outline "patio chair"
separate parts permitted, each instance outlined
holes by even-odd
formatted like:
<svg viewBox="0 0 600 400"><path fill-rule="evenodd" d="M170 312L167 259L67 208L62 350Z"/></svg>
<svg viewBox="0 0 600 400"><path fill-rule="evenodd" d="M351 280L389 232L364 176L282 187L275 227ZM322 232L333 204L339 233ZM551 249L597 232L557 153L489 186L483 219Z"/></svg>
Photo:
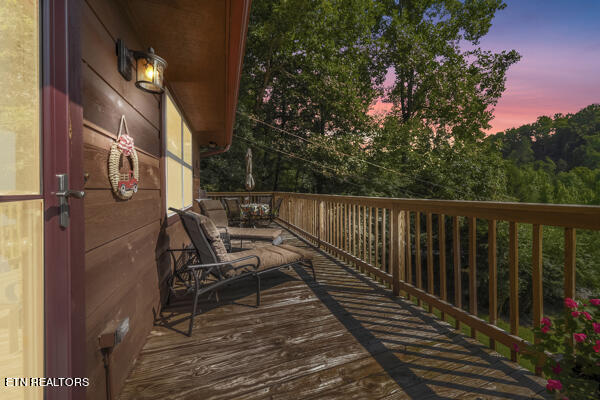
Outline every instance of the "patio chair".
<svg viewBox="0 0 600 400"><path fill-rule="evenodd" d="M232 223L238 224L241 223L241 216L240 199L237 197L231 197L229 198L223 198L223 202L226 210L228 220Z"/></svg>
<svg viewBox="0 0 600 400"><path fill-rule="evenodd" d="M231 240L236 239L240 240L240 247L243 247L243 240L248 240L252 241L259 240L265 240L273 242L281 242L281 238L282 230L277 228L252 228L230 227L226 212L221 202L217 200L199 199L198 200L202 214L210 218L222 233ZM226 237L222 238L227 241Z"/></svg>
<svg viewBox="0 0 600 400"><path fill-rule="evenodd" d="M258 203L268 204L271 208L272 204L272 196L259 196L258 201Z"/></svg>
<svg viewBox="0 0 600 400"><path fill-rule="evenodd" d="M191 336L194 318L197 312L197 305L199 297L206 293L215 293L220 288L243 278L252 277L256 280L256 296L257 306L260 306L260 278L263 274L286 267L299 266L311 268L315 282L316 276L312 260L312 255L309 251L290 245L269 245L236 253L227 253L217 228L210 218L193 212L169 208L178 214L193 246L183 249L168 249L172 253L193 253L195 257L190 258L194 263L186 263L179 266L179 271L175 271L171 280L167 301L168 305L172 295L177 295L174 290L175 278L187 280L185 294L193 293L194 298L187 336Z"/></svg>
<svg viewBox="0 0 600 400"><path fill-rule="evenodd" d="M280 208L282 203L283 198L282 197L278 197L275 201L272 208L271 208L269 216L271 221L271 222L276 218L278 217Z"/></svg>

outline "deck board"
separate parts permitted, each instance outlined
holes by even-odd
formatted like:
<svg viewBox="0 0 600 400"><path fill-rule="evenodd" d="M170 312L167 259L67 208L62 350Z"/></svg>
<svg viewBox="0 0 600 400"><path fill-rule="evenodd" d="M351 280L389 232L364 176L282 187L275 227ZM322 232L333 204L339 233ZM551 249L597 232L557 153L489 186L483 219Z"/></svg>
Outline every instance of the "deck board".
<svg viewBox="0 0 600 400"><path fill-rule="evenodd" d="M190 310L190 301L184 299L166 308L150 334L120 396L121 400L162 399L370 399L499 398L524 399L545 397L544 381L473 340L466 337L435 317L405 300L391 297L391 291L323 252L313 249L318 282L313 282L310 273L300 268L269 274L262 281L261 307L255 307L254 282L240 282L220 292L221 302L205 301L199 305L203 312L196 317L192 338L185 337ZM286 242L303 247L311 247L286 231Z"/></svg>

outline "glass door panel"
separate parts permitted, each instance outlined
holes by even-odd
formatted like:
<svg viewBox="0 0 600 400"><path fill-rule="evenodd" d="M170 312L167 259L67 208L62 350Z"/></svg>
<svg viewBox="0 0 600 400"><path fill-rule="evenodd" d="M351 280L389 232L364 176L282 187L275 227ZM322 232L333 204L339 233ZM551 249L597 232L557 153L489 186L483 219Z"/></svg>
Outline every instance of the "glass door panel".
<svg viewBox="0 0 600 400"><path fill-rule="evenodd" d="M44 285L43 256L43 200L38 199L22 201L0 203L0 377L43 377L43 289ZM42 388L5 387L3 381L0 390L0 399L31 399L42 398Z"/></svg>
<svg viewBox="0 0 600 400"><path fill-rule="evenodd" d="M40 193L40 114L39 31L39 3L34 0L0 0L0 150L0 195L24 195Z"/></svg>
<svg viewBox="0 0 600 400"><path fill-rule="evenodd" d="M40 79L40 11L39 2L35 0L0 0L0 90L0 380L0 399L43 399L43 387L11 386L12 380L5 386L5 378L35 378L44 377L44 206L41 191Z"/></svg>

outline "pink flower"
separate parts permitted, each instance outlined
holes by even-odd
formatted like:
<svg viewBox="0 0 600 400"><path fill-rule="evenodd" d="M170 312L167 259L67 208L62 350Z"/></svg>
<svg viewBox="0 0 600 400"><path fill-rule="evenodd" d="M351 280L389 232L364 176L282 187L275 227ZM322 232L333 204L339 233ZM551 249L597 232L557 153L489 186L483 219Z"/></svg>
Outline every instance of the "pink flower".
<svg viewBox="0 0 600 400"><path fill-rule="evenodd" d="M549 379L546 387L548 391L558 390L558 391L562 390L562 384L559 380L555 380Z"/></svg>
<svg viewBox="0 0 600 400"><path fill-rule="evenodd" d="M551 320L549 318L545 317L541 320L541 324L543 325L547 325L549 327L552 325Z"/></svg>
<svg viewBox="0 0 600 400"><path fill-rule="evenodd" d="M544 325L541 327L541 331L544 333L548 333L549 330L550 332L550 326L546 325Z"/></svg>
<svg viewBox="0 0 600 400"><path fill-rule="evenodd" d="M587 335L583 333L574 333L573 336L576 342L580 343L584 342L587 337Z"/></svg>
<svg viewBox="0 0 600 400"><path fill-rule="evenodd" d="M580 315L580 312L576 311L573 311L571 314L572 316L576 318L577 317Z"/></svg>
<svg viewBox="0 0 600 400"><path fill-rule="evenodd" d="M585 316L585 318L588 320L592 320L592 316L588 313L590 312L585 311L581 313Z"/></svg>
<svg viewBox="0 0 600 400"><path fill-rule="evenodd" d="M594 323L596 322L592 323L593 327L595 333L600 333L600 323Z"/></svg>
<svg viewBox="0 0 600 400"><path fill-rule="evenodd" d="M593 348L596 353L600 352L600 340L598 340L597 339L596 344ZM600 363L599 364L600 366Z"/></svg>
<svg viewBox="0 0 600 400"><path fill-rule="evenodd" d="M600 306L600 299L590 299L589 301L591 305Z"/></svg>
<svg viewBox="0 0 600 400"><path fill-rule="evenodd" d="M558 363L552 368L553 372L557 375L561 373L560 372L562 371L562 368L561 368L559 363Z"/></svg>
<svg viewBox="0 0 600 400"><path fill-rule="evenodd" d="M577 302L570 298L565 298L564 303L567 308L577 308L578 306Z"/></svg>

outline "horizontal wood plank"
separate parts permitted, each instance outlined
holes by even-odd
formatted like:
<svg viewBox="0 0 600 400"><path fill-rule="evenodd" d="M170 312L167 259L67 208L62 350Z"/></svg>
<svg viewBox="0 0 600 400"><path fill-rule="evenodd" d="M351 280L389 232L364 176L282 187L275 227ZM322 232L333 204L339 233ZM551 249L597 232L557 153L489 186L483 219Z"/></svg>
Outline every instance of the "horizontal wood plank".
<svg viewBox="0 0 600 400"><path fill-rule="evenodd" d="M84 142L84 172L87 177L85 184L85 189L110 189L111 187L108 175L108 160L113 139L99 133L89 127L84 126L83 136ZM161 186L160 165L159 159L138 151L138 157L140 178L138 184L138 189L160 189Z"/></svg>
<svg viewBox="0 0 600 400"><path fill-rule="evenodd" d="M148 224L161 219L161 211L160 190L140 190L129 200L117 200L111 190L88 190L86 194L84 215L85 221L85 228L86 252L108 242L115 240Z"/></svg>
<svg viewBox="0 0 600 400"><path fill-rule="evenodd" d="M83 89L83 115L85 119L116 135L119 129L121 117L125 115L130 136L134 139L136 147L142 149L152 155L158 157L160 153L160 132L146 119L141 116L138 111L126 102L119 93L112 88L95 72L85 64L82 69Z"/></svg>
<svg viewBox="0 0 600 400"><path fill-rule="evenodd" d="M117 68L117 59L114 40L88 4L84 4L82 12L82 43L93 43L93 46L82 46L82 57L84 62L100 76L109 85L121 95L123 99L138 111L140 115L151 123L155 129L160 129L160 105L156 97L135 87L135 79L128 81L121 76ZM129 46L134 44L125 43Z"/></svg>

